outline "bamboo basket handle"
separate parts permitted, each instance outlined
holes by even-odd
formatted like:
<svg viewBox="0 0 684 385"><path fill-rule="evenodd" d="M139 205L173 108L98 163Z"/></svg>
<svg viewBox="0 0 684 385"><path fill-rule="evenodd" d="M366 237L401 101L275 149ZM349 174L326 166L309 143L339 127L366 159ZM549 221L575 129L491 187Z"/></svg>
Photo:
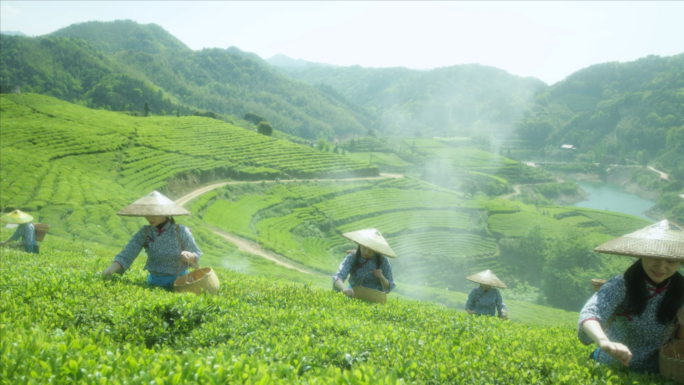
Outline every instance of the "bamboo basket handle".
<svg viewBox="0 0 684 385"><path fill-rule="evenodd" d="M362 284L362 283L371 271L368 271L357 284L352 287L352 289ZM382 291L383 293L387 294L387 293L381 283Z"/></svg>
<svg viewBox="0 0 684 385"><path fill-rule="evenodd" d="M353 288L359 286L363 282L370 272L371 271L368 271L357 284L352 287Z"/></svg>
<svg viewBox="0 0 684 385"><path fill-rule="evenodd" d="M178 241L181 248L181 252L183 251L184 247L180 238L178 230L178 225L174 223L175 232ZM186 263L189 267L193 267L194 269L198 269L199 265L195 263L186 262ZM179 276L181 264L182 263L180 258L179 257L178 264L176 280Z"/></svg>

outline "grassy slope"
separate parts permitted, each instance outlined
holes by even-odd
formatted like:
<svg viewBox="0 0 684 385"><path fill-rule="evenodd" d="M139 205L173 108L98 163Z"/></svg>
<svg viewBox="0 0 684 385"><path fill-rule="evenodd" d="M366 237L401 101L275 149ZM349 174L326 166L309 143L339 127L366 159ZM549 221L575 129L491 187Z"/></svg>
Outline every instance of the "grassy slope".
<svg viewBox="0 0 684 385"><path fill-rule="evenodd" d="M144 276L139 263L125 275L106 283L97 274L109 261L111 249L59 240L48 237L40 255L28 255L4 249L0 277L0 357L0 382L13 384L70 383L94 384L111 383L152 383L156 384L235 383L379 384L427 383L506 384L518 383L547 384L665 383L659 376L641 376L594 365L586 358L591 348L582 346L576 339L573 325L545 327L478 317L422 302L390 300L385 306L373 306L298 283L248 276L219 268L215 269L222 284L218 296L183 295L142 287Z"/></svg>
<svg viewBox="0 0 684 385"><path fill-rule="evenodd" d="M168 190L169 195L215 179L229 177L252 179L273 176L272 172L302 176L343 175L376 173L375 169L338 155L324 154L307 147L253 133L217 120L197 117L159 117L139 118L106 111L97 111L59 101L53 98L31 94L3 94L0 100L2 130L0 134L0 206L4 210L21 209L52 225L51 234L110 244L125 242L142 223L134 218L122 218L114 215L117 210L154 189Z"/></svg>

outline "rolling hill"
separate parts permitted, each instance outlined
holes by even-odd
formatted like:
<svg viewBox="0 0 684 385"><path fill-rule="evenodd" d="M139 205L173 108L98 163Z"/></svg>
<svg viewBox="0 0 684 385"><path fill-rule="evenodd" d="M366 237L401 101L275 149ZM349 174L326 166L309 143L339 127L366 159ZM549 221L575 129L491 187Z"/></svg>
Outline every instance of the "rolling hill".
<svg viewBox="0 0 684 385"><path fill-rule="evenodd" d="M268 137L213 119L198 117L136 117L114 112L94 110L60 101L54 98L32 94L4 94L0 99L0 112L2 119L0 154L1 179L0 184L0 205L3 211L19 209L31 212L53 224L52 233L110 244L124 240L137 229L134 219L113 216L117 209L155 188L174 197L202 184L217 179L231 178L252 180L285 177L299 178L364 176L377 175L377 169L342 156L318 151L289 141Z"/></svg>
<svg viewBox="0 0 684 385"><path fill-rule="evenodd" d="M216 48L193 51L160 27L152 24L144 25L125 20L112 22L91 22L76 24L48 35L34 38L0 35L0 92L10 92L18 85L24 91L51 95L61 99L95 108L142 113L147 102L151 113L158 115L177 113L188 116L197 110L208 110L241 118L249 112L263 116L277 129L303 138L314 139L320 137L347 136L364 133L374 125L375 118L372 113L357 106L351 109L347 103L304 83L292 80L234 51Z"/></svg>

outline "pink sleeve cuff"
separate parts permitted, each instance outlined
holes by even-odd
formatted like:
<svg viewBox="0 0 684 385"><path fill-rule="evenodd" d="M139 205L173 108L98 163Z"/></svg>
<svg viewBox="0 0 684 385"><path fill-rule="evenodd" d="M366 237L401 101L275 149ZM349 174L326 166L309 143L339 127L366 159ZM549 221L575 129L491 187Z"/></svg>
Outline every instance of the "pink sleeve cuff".
<svg viewBox="0 0 684 385"><path fill-rule="evenodd" d="M591 320L595 320L600 323L600 322L597 318L593 317L585 319L580 322L579 327L583 327L581 326L587 321Z"/></svg>

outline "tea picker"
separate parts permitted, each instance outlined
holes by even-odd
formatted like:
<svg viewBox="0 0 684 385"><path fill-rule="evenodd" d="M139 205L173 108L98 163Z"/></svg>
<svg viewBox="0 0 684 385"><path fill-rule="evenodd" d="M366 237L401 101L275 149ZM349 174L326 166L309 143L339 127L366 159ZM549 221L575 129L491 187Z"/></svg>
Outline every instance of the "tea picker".
<svg viewBox="0 0 684 385"><path fill-rule="evenodd" d="M9 241L21 239L21 243L17 243L10 246L18 248L23 246L24 250L29 253L39 253L39 246L37 242L42 240L49 226L40 224L34 225L32 216L19 210L16 210L0 217L0 221L11 224L18 224L17 228L9 239L0 243L0 246L4 245ZM35 231L40 230L38 234Z"/></svg>
<svg viewBox="0 0 684 385"><path fill-rule="evenodd" d="M343 236L358 245L357 250L348 253L340 265L336 274L332 276L333 290L344 293L347 297L356 298L382 303L386 302L386 296L395 286L392 274L392 270L388 257L396 258L395 254L381 234L376 228L343 233ZM349 285L345 287L344 282L349 276Z"/></svg>
<svg viewBox="0 0 684 385"><path fill-rule="evenodd" d="M476 274L466 277L466 279L479 284L479 286L471 290L468 295L465 306L466 310L469 314L479 315L498 316L503 319L507 318L507 308L503 302L501 294L497 288L506 288L506 286L494 273L489 270L485 270Z"/></svg>
<svg viewBox="0 0 684 385"><path fill-rule="evenodd" d="M684 308L684 277L678 271L684 256L684 230L675 224L665 220L642 229L607 242L595 248L596 252L638 258L625 272L606 281L584 306L580 313L577 329L578 339L586 345L596 343L598 347L590 354L591 359L602 364L611 364L617 362L636 372L661 373L669 379L681 381L684 377Z"/></svg>
<svg viewBox="0 0 684 385"><path fill-rule="evenodd" d="M175 223L174 216L189 215L189 212L157 191L154 191L120 210L117 214L123 216L143 216L149 224L141 227L126 245L121 252L116 255L111 265L102 272L103 277L109 278L115 273L122 274L128 270L143 248L147 251L147 260L143 269L148 271L146 283L150 285L174 290L174 281L185 277L185 282L191 285L190 276L194 282L200 279L204 269L198 269L197 264L202 253L196 245L193 237L189 229L183 225ZM213 278L212 285L203 289L215 293L218 288L218 281L212 271ZM196 267L189 277L187 267Z"/></svg>

